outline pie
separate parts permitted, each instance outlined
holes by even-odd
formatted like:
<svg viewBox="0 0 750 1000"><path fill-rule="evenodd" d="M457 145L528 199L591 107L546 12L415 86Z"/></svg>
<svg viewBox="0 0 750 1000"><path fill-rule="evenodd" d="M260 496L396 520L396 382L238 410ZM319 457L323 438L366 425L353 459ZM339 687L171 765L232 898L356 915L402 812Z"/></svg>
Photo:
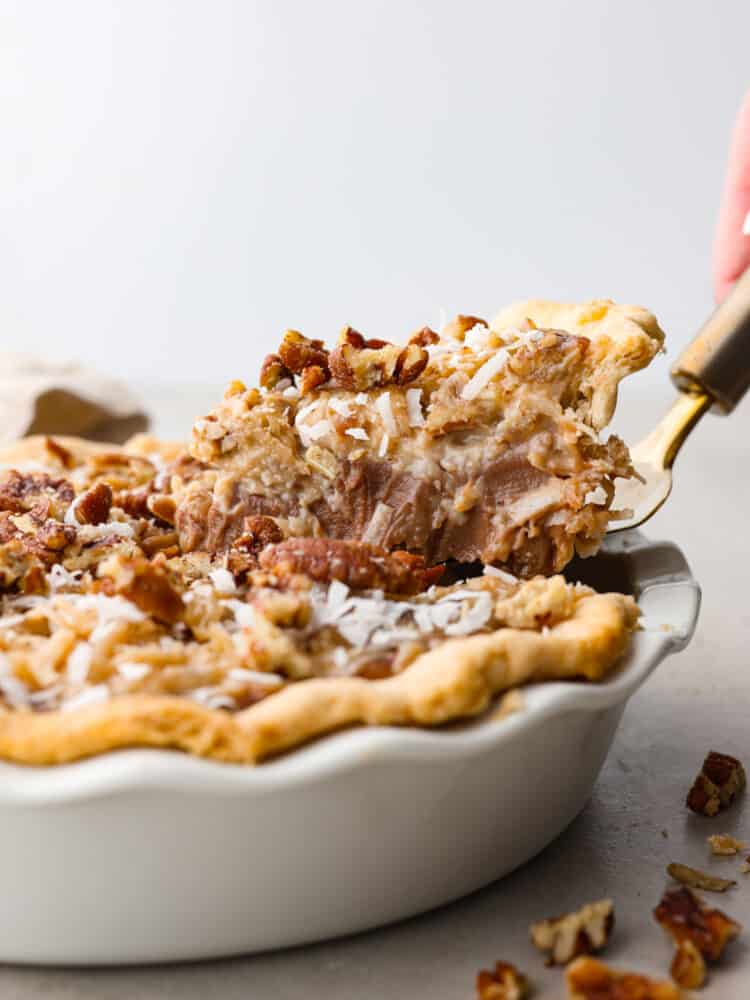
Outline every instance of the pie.
<svg viewBox="0 0 750 1000"><path fill-rule="evenodd" d="M474 317L459 317L438 335L424 328L404 346L369 340L347 327L333 351L291 330L263 367L260 390L233 383L218 408L196 422L188 449L141 435L122 448L66 438L29 438L0 451L0 758L30 764L58 764L125 746L169 747L224 761L255 763L335 730L356 725L436 726L480 715L502 694L525 683L557 679L601 681L624 654L639 614L633 599L623 594L600 594L559 574L572 555L595 552L611 517L614 478L634 474L623 442L598 436L612 415L619 379L649 362L663 341L655 319L645 310L599 301L579 307L531 301L509 308L490 325Z"/></svg>

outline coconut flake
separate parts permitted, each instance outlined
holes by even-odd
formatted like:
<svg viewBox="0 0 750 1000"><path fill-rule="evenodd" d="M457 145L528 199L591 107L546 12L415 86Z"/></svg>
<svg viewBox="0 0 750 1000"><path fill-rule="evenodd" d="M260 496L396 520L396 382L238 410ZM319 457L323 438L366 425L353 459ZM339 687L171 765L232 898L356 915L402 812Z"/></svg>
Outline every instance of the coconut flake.
<svg viewBox="0 0 750 1000"><path fill-rule="evenodd" d="M232 612L235 620L240 626L252 628L256 625L256 617L254 609L249 605L237 599L231 598L221 601L221 604Z"/></svg>
<svg viewBox="0 0 750 1000"><path fill-rule="evenodd" d="M358 440L367 441L369 440L369 436L366 431L362 428L358 427L355 427L346 429L345 434L349 436Z"/></svg>
<svg viewBox="0 0 750 1000"><path fill-rule="evenodd" d="M29 691L26 685L18 678L13 674L10 661L6 655L0 652L0 692L8 703L13 707L20 707L28 704L29 698Z"/></svg>
<svg viewBox="0 0 750 1000"><path fill-rule="evenodd" d="M468 607L465 605L461 618L455 623L446 625L444 629L445 634L453 636L466 635L474 633L485 626L490 619L492 612L492 600L489 594L481 591L477 596L473 606Z"/></svg>
<svg viewBox="0 0 750 1000"><path fill-rule="evenodd" d="M95 611L99 618L100 624L121 621L139 622L145 619L146 615L131 602L119 596L112 597L102 594L88 594L84 595L65 595L65 599L73 602L79 609Z"/></svg>
<svg viewBox="0 0 750 1000"><path fill-rule="evenodd" d="M469 401L475 399L492 379L496 375L503 369L509 357L509 352L504 348L499 348L491 358L482 365L464 387L461 395L463 399Z"/></svg>
<svg viewBox="0 0 750 1000"><path fill-rule="evenodd" d="M380 445L378 451L378 456L382 458L386 456L388 452L390 441L389 434L384 434L381 439Z"/></svg>
<svg viewBox="0 0 750 1000"><path fill-rule="evenodd" d="M375 406L380 414L387 433L394 436L398 434L398 429L393 410L390 392L383 392L376 397Z"/></svg>
<svg viewBox="0 0 750 1000"><path fill-rule="evenodd" d="M64 587L74 587L79 583L84 571L79 570L72 572L67 570L60 564L56 562L48 573L48 582L51 592L55 593L60 589Z"/></svg>
<svg viewBox="0 0 750 1000"><path fill-rule="evenodd" d="M235 593L237 589L232 573L224 568L218 568L208 573L208 575L217 591L229 594Z"/></svg>
<svg viewBox="0 0 750 1000"><path fill-rule="evenodd" d="M284 683L284 679L282 675L270 672L265 672L243 668L232 668L227 675L228 679L243 683L251 683L274 687Z"/></svg>
<svg viewBox="0 0 750 1000"><path fill-rule="evenodd" d="M132 526L124 522L116 521L109 521L97 525L89 524L79 527L83 532L84 540L91 540L112 535L117 535L124 538L131 538L135 536L135 532Z"/></svg>
<svg viewBox="0 0 750 1000"><path fill-rule="evenodd" d="M306 426L304 429L306 437L311 441L316 441L325 436L334 429L330 421L326 419L322 419L311 425Z"/></svg>
<svg viewBox="0 0 750 1000"><path fill-rule="evenodd" d="M284 398L294 400L298 399L300 397L300 393L298 388L292 384L283 390L282 394Z"/></svg>
<svg viewBox="0 0 750 1000"><path fill-rule="evenodd" d="M351 404L346 400L340 399L336 397L331 397L328 401L328 407L340 415L345 418L349 416L351 412Z"/></svg>
<svg viewBox="0 0 750 1000"><path fill-rule="evenodd" d="M410 427L424 427L426 422L422 412L421 402L422 390L418 388L407 389L406 398L409 421Z"/></svg>
<svg viewBox="0 0 750 1000"><path fill-rule="evenodd" d="M99 684L85 689L79 693L63 701L61 709L67 712L91 705L100 704L108 700L110 693L106 684Z"/></svg>
<svg viewBox="0 0 750 1000"><path fill-rule="evenodd" d="M486 565L484 569L484 575L497 578L511 585L519 585L519 578L506 571L491 565Z"/></svg>
<svg viewBox="0 0 750 1000"><path fill-rule="evenodd" d="M207 686L195 689L190 693L190 697L195 701L209 708L214 709L224 708L229 709L236 709L236 704L235 699L224 693L217 686Z"/></svg>
<svg viewBox="0 0 750 1000"><path fill-rule="evenodd" d="M76 516L76 511L85 494L82 494L75 498L69 506L64 515L64 523L72 526L79 527L80 523Z"/></svg>
<svg viewBox="0 0 750 1000"><path fill-rule="evenodd" d="M138 662L126 661L117 665L117 671L125 680L132 683L140 680L147 676L151 671L151 666L147 664Z"/></svg>
<svg viewBox="0 0 750 1000"><path fill-rule="evenodd" d="M66 675L71 684L78 686L84 684L88 676L93 656L92 648L89 642L79 642L68 656L66 664Z"/></svg>
<svg viewBox="0 0 750 1000"><path fill-rule="evenodd" d="M354 401L359 406L367 405L369 402L369 398L367 394L363 392L360 392L355 396Z"/></svg>
<svg viewBox="0 0 750 1000"><path fill-rule="evenodd" d="M342 606L349 594L349 587L341 581L333 580L330 584L328 588L326 600L326 609L331 612Z"/></svg>
<svg viewBox="0 0 750 1000"><path fill-rule="evenodd" d="M393 508L382 502L378 502L374 511L373 515L362 536L362 541L369 544L380 544L384 540L394 512Z"/></svg>

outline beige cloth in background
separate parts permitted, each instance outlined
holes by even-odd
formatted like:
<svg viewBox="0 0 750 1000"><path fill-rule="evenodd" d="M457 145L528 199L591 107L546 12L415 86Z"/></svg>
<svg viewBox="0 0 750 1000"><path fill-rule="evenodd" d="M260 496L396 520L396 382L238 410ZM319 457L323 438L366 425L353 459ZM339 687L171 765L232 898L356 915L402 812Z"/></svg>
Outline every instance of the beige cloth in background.
<svg viewBox="0 0 750 1000"><path fill-rule="evenodd" d="M29 434L60 434L75 435L97 440L121 443L133 434L147 429L149 420L140 403L120 381L99 374L76 363L49 362L30 356L0 351L0 443L9 442Z"/></svg>

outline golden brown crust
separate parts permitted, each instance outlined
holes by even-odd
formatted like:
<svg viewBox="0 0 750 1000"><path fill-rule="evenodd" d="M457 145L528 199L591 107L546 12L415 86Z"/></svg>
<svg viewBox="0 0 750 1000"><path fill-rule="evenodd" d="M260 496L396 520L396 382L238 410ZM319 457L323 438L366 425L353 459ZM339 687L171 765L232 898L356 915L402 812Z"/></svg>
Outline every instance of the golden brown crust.
<svg viewBox="0 0 750 1000"><path fill-rule="evenodd" d="M41 765L64 763L119 748L132 747L173 748L213 759L251 764L330 732L353 725L402 725L433 726L479 714L489 706L494 696L526 682L579 677L600 681L624 652L638 613L633 600L621 594L584 596L577 604L571 617L543 633L506 627L490 634L450 640L420 657L400 675L376 682L350 677L315 679L295 684L234 715L204 707L181 697L123 696L68 712L24 713L0 710L0 757L19 763Z"/></svg>

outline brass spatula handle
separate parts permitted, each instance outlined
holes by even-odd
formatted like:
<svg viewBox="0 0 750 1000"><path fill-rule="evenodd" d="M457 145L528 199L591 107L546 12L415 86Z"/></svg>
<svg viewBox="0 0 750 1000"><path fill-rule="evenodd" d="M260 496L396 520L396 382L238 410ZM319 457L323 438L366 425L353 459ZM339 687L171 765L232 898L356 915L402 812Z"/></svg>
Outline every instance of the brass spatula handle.
<svg viewBox="0 0 750 1000"><path fill-rule="evenodd" d="M672 371L672 379L679 389L686 392L708 394L719 412L730 413L750 387L750 268L748 268L725 299L715 310L696 337L682 353Z"/></svg>

